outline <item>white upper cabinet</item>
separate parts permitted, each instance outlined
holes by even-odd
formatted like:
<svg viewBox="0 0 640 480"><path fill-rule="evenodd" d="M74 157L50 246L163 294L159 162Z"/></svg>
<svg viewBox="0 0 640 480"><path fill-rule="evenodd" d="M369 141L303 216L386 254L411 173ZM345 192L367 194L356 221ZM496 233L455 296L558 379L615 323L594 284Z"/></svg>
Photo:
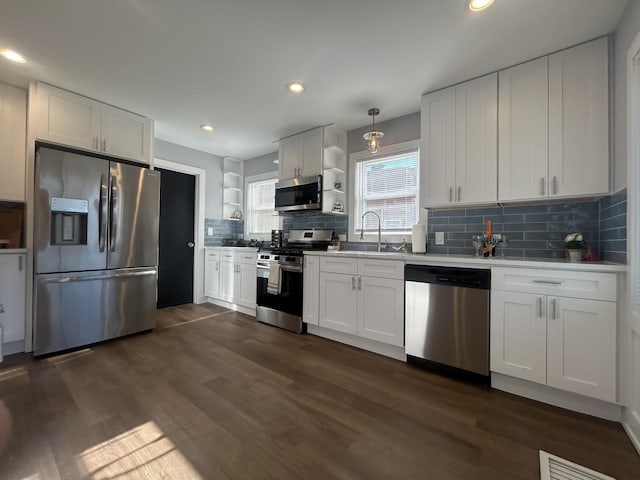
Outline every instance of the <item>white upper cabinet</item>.
<svg viewBox="0 0 640 480"><path fill-rule="evenodd" d="M41 140L94 152L104 153L144 163L151 163L152 156L153 122L149 119L46 84L38 83L36 98L36 138Z"/></svg>
<svg viewBox="0 0 640 480"><path fill-rule="evenodd" d="M548 189L548 59L545 57L499 72L499 103L498 107L499 127L498 137L499 179L499 200L546 198Z"/></svg>
<svg viewBox="0 0 640 480"><path fill-rule="evenodd" d="M609 162L608 43L606 37L549 56L549 164L550 196L565 196L604 193L609 192Z"/></svg>
<svg viewBox="0 0 640 480"><path fill-rule="evenodd" d="M442 206L454 204L468 204L496 202L497 196L497 74L491 74L465 83L423 96L422 103L422 129L423 145L421 151L422 184L420 190L426 192L424 206Z"/></svg>
<svg viewBox="0 0 640 480"><path fill-rule="evenodd" d="M456 176L456 202L463 203L495 202L497 198L497 130L498 126L497 117L497 74L492 74L456 86L456 160L455 164Z"/></svg>
<svg viewBox="0 0 640 480"><path fill-rule="evenodd" d="M425 193L425 205L445 205L453 202L453 190L455 182L455 87L424 95L422 99L421 115L422 133L421 164L421 180L420 191Z"/></svg>
<svg viewBox="0 0 640 480"><path fill-rule="evenodd" d="M583 196L608 193L609 189L609 169L608 42L606 37L499 72L499 177L498 188L500 201Z"/></svg>
<svg viewBox="0 0 640 480"><path fill-rule="evenodd" d="M26 133L26 120L27 100L25 91L17 88L0 83L0 160L2 166L0 176L0 200L16 201L25 202Z"/></svg>
<svg viewBox="0 0 640 480"><path fill-rule="evenodd" d="M323 147L323 127L319 127L311 130L279 140L279 176L280 180L320 175L322 171Z"/></svg>

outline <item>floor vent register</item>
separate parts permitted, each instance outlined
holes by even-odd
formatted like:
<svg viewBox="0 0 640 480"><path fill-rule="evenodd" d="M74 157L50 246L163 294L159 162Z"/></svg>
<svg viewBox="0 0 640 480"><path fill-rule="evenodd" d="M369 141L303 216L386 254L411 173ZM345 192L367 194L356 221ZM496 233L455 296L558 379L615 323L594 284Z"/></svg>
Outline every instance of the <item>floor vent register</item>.
<svg viewBox="0 0 640 480"><path fill-rule="evenodd" d="M540 462L541 480L615 480L614 478L595 471L540 450Z"/></svg>

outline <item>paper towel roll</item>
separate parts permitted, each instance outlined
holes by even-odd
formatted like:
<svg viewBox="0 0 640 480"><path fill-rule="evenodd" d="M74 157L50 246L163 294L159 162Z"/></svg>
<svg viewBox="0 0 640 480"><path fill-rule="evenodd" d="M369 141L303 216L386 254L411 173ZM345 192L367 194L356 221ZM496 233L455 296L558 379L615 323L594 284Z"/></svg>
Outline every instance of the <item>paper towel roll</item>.
<svg viewBox="0 0 640 480"><path fill-rule="evenodd" d="M418 224L412 225L412 253L426 253L426 229L424 224Z"/></svg>

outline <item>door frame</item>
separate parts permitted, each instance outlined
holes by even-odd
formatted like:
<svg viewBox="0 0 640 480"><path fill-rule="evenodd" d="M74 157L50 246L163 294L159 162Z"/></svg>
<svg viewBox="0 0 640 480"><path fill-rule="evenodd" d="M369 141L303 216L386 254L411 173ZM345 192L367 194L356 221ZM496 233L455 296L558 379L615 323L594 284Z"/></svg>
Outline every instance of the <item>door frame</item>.
<svg viewBox="0 0 640 480"><path fill-rule="evenodd" d="M194 245L193 303L197 304L204 303L204 244L205 210L206 171L201 168L172 161L159 158L154 158L153 168L160 168L177 172L191 175L195 177L194 227Z"/></svg>

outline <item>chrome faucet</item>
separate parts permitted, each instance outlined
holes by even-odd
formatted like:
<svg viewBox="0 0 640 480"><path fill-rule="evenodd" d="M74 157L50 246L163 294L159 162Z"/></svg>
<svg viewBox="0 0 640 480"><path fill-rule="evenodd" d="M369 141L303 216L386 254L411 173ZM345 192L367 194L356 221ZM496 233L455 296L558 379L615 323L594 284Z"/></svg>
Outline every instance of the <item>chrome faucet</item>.
<svg viewBox="0 0 640 480"><path fill-rule="evenodd" d="M362 216L362 224L360 238L361 240L364 239L364 217L368 214L373 214L377 217L378 221L378 234L377 251L379 252L383 251L381 249L382 244L381 237L381 220L380 216L377 212L373 211L369 210L371 211L366 211Z"/></svg>

